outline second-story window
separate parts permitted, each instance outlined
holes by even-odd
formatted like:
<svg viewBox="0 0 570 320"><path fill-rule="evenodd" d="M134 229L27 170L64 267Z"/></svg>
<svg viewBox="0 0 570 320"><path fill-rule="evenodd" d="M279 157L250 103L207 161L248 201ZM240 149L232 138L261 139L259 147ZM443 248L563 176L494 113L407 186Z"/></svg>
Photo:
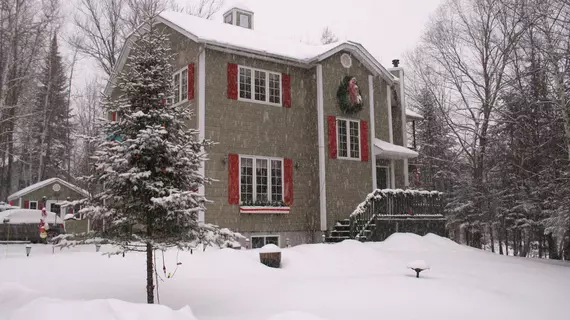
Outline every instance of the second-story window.
<svg viewBox="0 0 570 320"><path fill-rule="evenodd" d="M281 105L281 74L263 70L240 66L239 69L239 100L248 100L276 105Z"/></svg>
<svg viewBox="0 0 570 320"><path fill-rule="evenodd" d="M343 119L337 119L337 126L338 148L338 158L356 159L360 159L360 128L359 121L355 121Z"/></svg>
<svg viewBox="0 0 570 320"><path fill-rule="evenodd" d="M176 72L173 76L173 83L174 81L173 88L173 103L175 104L184 101L188 99L188 68L186 67Z"/></svg>

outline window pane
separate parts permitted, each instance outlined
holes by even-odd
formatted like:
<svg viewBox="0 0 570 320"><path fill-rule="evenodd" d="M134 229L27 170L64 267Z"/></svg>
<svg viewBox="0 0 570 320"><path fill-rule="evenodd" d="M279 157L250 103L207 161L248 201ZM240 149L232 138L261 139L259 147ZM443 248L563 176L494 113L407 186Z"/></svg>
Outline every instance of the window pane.
<svg viewBox="0 0 570 320"><path fill-rule="evenodd" d="M270 102L279 104L280 103L280 90L281 92L280 83L280 79L281 75L277 74L270 73L269 76L269 100Z"/></svg>
<svg viewBox="0 0 570 320"><path fill-rule="evenodd" d="M174 103L178 103L180 100L180 75L178 72L174 77Z"/></svg>
<svg viewBox="0 0 570 320"><path fill-rule="evenodd" d="M359 158L359 153L360 149L359 142L359 122L351 121L350 122L350 157L353 158Z"/></svg>
<svg viewBox="0 0 570 320"><path fill-rule="evenodd" d="M273 244L278 246L279 245L278 241L280 239L276 236L267 236L269 237L265 237L265 244Z"/></svg>
<svg viewBox="0 0 570 320"><path fill-rule="evenodd" d="M225 23L232 24L232 20L233 14L229 14L227 15L226 15L224 19Z"/></svg>
<svg viewBox="0 0 570 320"><path fill-rule="evenodd" d="M240 14L239 21L240 26L246 28L250 28L249 23L249 16L244 14Z"/></svg>
<svg viewBox="0 0 570 320"><path fill-rule="evenodd" d="M241 67L239 71L240 75L239 81L240 87L240 97L246 99L251 99L251 69L242 68Z"/></svg>
<svg viewBox="0 0 570 320"><path fill-rule="evenodd" d="M267 202L268 198L268 161L265 159L257 159L256 162L256 201Z"/></svg>
<svg viewBox="0 0 570 320"><path fill-rule="evenodd" d="M266 72L260 71L255 71L255 100L260 101L266 101Z"/></svg>
<svg viewBox="0 0 570 320"><path fill-rule="evenodd" d="M252 250L253 249L260 248L264 246L265 242L265 238L263 237L251 237Z"/></svg>
<svg viewBox="0 0 570 320"><path fill-rule="evenodd" d="M182 77L181 84L181 101L186 100L188 97L188 72L187 70L183 70L181 73L181 79Z"/></svg>
<svg viewBox="0 0 570 320"><path fill-rule="evenodd" d="M253 201L253 160L250 158L241 158L241 182L240 180L241 188L241 202Z"/></svg>
<svg viewBox="0 0 570 320"><path fill-rule="evenodd" d="M272 160L271 163L271 201L283 201L282 190L282 160Z"/></svg>
<svg viewBox="0 0 570 320"><path fill-rule="evenodd" d="M343 120L339 120L337 121L338 133L338 156L341 157L348 157L347 146L347 121Z"/></svg>
<svg viewBox="0 0 570 320"><path fill-rule="evenodd" d="M30 202L29 207L31 209L37 209L37 202Z"/></svg>

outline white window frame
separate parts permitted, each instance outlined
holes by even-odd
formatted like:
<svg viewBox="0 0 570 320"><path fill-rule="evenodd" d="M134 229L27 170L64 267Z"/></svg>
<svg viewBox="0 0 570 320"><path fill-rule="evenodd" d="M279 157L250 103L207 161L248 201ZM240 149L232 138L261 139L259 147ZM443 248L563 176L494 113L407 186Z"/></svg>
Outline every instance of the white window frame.
<svg viewBox="0 0 570 320"><path fill-rule="evenodd" d="M267 194L268 198L268 202L272 202L272 198L271 187L272 187L271 180L271 160L277 160L281 161L281 199L280 201L284 202L284 195L285 191L284 186L284 158L272 157L255 156L247 155L239 155L239 185L240 205L242 202L241 196L242 194L242 186L241 182L242 172L242 159L245 158L252 159L252 171L253 169L252 183L253 193L252 191L253 202L257 201L257 183L256 170L257 160L259 159L268 161L268 179L267 186L268 190Z"/></svg>
<svg viewBox="0 0 570 320"><path fill-rule="evenodd" d="M387 185L380 189L391 189L391 167L388 165L377 165L377 170L382 169L380 170L385 170L386 174L386 181ZM376 187L377 189L377 186Z"/></svg>
<svg viewBox="0 0 570 320"><path fill-rule="evenodd" d="M32 203L36 204L35 205L35 210L39 210L38 207L39 209L39 205L38 201L29 201L29 209L32 209Z"/></svg>
<svg viewBox="0 0 570 320"><path fill-rule="evenodd" d="M350 160L361 161L362 156L361 147L361 135L360 120L350 119L346 118L342 118L336 117L336 131L337 153L337 158L346 160ZM358 133L358 149L359 157L357 158L350 156L351 145L350 136L350 122L354 122L357 123ZM346 122L347 134L347 157L340 156L340 135L339 133L340 127L338 124L339 121L343 121Z"/></svg>
<svg viewBox="0 0 570 320"><path fill-rule="evenodd" d="M267 237L277 237L277 246L280 247L281 242L280 235L272 235L268 234L270 235L251 235L250 240L251 247L253 248L253 238L263 238L264 240L264 246L267 245L266 240Z"/></svg>
<svg viewBox="0 0 570 320"><path fill-rule="evenodd" d="M173 105L178 105L184 103L188 101L188 96L186 96L186 99L182 100L182 93L184 92L182 86L182 75L184 71L188 77L188 68L187 66L178 70L172 75L173 87L173 94L170 99L171 99L171 103L174 103L174 99L175 85L174 80L176 75L179 75L180 79L179 88L179 97L177 98L180 100ZM185 90L186 94L188 91L188 86L191 80L187 78L187 82Z"/></svg>
<svg viewBox="0 0 570 320"><path fill-rule="evenodd" d="M269 105L283 107L283 92L282 81L283 81L281 73L240 65L238 65L237 87L238 89L238 101L245 101L249 102ZM249 69L251 72L250 87L251 85L251 98L242 98L240 94L240 79L241 69ZM255 98L255 71L264 72L266 73L265 82L265 101L257 100ZM269 74L273 74L279 76L279 95L280 103L274 103L269 101L270 97L269 78Z"/></svg>

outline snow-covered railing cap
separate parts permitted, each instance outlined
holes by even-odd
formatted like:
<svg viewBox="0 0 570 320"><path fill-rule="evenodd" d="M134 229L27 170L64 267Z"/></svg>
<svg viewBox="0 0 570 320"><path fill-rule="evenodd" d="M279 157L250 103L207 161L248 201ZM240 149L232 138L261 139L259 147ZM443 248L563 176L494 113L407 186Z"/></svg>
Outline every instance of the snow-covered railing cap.
<svg viewBox="0 0 570 320"><path fill-rule="evenodd" d="M351 213L350 217L354 217L362 214L366 211L369 210L373 200L380 200L386 198L394 197L399 195L403 195L405 197L413 196L436 197L440 197L444 194L439 191L417 190L413 189L409 189L405 190L401 189L377 189L367 195L365 200L359 204L355 210Z"/></svg>

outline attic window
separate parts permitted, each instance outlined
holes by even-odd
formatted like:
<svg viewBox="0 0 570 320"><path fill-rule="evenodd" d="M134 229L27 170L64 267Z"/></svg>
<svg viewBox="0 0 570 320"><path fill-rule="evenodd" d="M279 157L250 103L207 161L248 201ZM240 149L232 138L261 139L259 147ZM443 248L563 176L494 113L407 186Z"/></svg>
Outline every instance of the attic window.
<svg viewBox="0 0 570 320"><path fill-rule="evenodd" d="M232 17L233 19L233 15L230 13L231 14L227 14L224 18L224 22L228 24L233 24Z"/></svg>
<svg viewBox="0 0 570 320"><path fill-rule="evenodd" d="M239 26L249 29L251 29L250 22L250 16L247 14L242 13L238 13L238 18Z"/></svg>

